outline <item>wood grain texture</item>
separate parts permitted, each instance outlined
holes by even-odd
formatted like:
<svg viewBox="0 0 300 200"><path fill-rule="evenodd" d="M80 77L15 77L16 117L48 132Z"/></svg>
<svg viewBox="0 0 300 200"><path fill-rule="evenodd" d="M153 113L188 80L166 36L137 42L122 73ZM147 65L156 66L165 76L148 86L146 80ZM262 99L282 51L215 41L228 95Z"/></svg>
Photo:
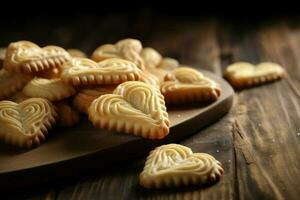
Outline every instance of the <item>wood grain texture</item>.
<svg viewBox="0 0 300 200"><path fill-rule="evenodd" d="M250 25L244 22L232 23L222 20L191 21L154 19L150 22L146 15L130 21L133 25L129 25L130 19L117 16L109 16L99 21L91 18L83 27L87 29L98 25L98 29L88 35L82 33L74 34L82 25L66 25L56 30L66 37L59 37L54 34L39 37L39 41L48 43L56 40L59 45L81 48L89 53L98 45L106 41L113 42L123 37L136 37L142 40L145 45L154 47L164 55L179 59L182 63L209 70L220 74L228 64L237 61L245 61L256 63L263 61L279 62L289 73L289 77L281 81L237 92L234 107L231 112L216 123L180 143L192 148L194 152L203 152L212 154L223 163L225 173L219 183L207 188L191 188L179 190L148 190L141 188L138 184L138 175L141 171L145 161L144 157L134 161L103 170L88 176L77 177L66 183L60 183L49 185L41 192L30 191L22 198L29 199L61 199L298 199L300 192L298 188L300 183L300 161L299 157L300 149L300 107L299 103L300 93L300 30L299 17L290 21L284 20L278 20L265 23L255 23ZM21 35L30 39L37 37L34 33L29 32ZM19 37L7 34L3 38L15 39ZM2 46L6 44L0 40Z"/></svg>
<svg viewBox="0 0 300 200"><path fill-rule="evenodd" d="M294 190L299 181L299 174L298 170L300 166L298 155L300 151L298 131L299 127L299 111L298 78L297 76L299 69L297 57L297 43L293 41L293 31L290 30L284 22L270 26L261 26L257 28L256 32L246 32L242 34L239 41L230 45L236 47L232 49L233 61L247 61L256 63L264 61L272 61L281 64L287 71L289 75L287 79L274 83L242 91L236 94L237 104L235 108L234 121L232 130L233 134L236 159L237 180L239 199L296 199L299 195L299 190ZM231 33L227 33L231 36L233 37Z"/></svg>

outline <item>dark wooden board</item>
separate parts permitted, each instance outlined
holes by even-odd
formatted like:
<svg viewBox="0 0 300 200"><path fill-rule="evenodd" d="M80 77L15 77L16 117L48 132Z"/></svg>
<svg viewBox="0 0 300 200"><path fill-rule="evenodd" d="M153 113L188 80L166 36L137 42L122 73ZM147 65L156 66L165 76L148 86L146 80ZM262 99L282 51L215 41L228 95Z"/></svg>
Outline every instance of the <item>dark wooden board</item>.
<svg viewBox="0 0 300 200"><path fill-rule="evenodd" d="M51 135L45 143L35 149L29 150L17 150L4 144L0 145L0 188L19 187L23 187L46 181L55 179L60 177L69 176L80 171L103 168L147 153L156 146L167 143L179 141L188 136L193 134L200 129L211 124L228 112L232 104L234 92L227 82L218 76L204 70L203 73L219 83L222 89L222 93L219 99L215 102L209 105L198 107L188 107L173 109L168 111L171 124L170 133L164 140L148 140L133 136L120 133L112 133L106 130L95 128L86 118L77 126L70 128L57 128L51 131ZM31 182L27 183L29 177ZM43 177L47 173L47 178ZM8 184L6 180L11 180Z"/></svg>

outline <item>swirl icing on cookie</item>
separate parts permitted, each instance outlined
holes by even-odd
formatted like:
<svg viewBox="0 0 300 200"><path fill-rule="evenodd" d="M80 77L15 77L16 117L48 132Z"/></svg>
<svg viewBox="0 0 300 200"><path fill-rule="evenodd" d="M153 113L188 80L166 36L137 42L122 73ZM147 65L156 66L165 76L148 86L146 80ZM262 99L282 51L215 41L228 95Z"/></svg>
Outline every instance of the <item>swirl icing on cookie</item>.
<svg viewBox="0 0 300 200"><path fill-rule="evenodd" d="M203 153L193 153L191 149L187 147L181 145L175 144L169 144L158 147L154 150L150 152L149 156L147 158L143 172L140 175L140 181L141 185L147 188L177 187L181 186L201 184L205 184L209 182L213 182L219 179L223 173L223 170L220 162L210 155Z"/></svg>
<svg viewBox="0 0 300 200"><path fill-rule="evenodd" d="M104 85L118 84L127 81L136 80L140 79L141 70L133 63L129 61L123 59L115 58L107 59L97 63L89 59L83 58L74 58L63 66L65 69L62 75L62 78L64 81L72 83L74 85L97 85L95 84L101 85L106 84Z"/></svg>
<svg viewBox="0 0 300 200"><path fill-rule="evenodd" d="M7 70L11 71L15 71L36 72L55 67L60 67L63 63L67 62L71 58L68 52L62 48L57 46L48 46L41 48L37 45L31 42L27 41L20 41L18 42L12 43L7 47L6 57L4 61L4 66Z"/></svg>
<svg viewBox="0 0 300 200"><path fill-rule="evenodd" d="M94 124L96 126L127 133L151 139L160 139L166 136L169 131L169 124L170 124L163 97L157 88L142 82L130 81L121 84L116 88L112 94L103 95L93 101L89 109L89 118Z"/></svg>
<svg viewBox="0 0 300 200"><path fill-rule="evenodd" d="M177 80L183 83L192 83L200 81L202 81L204 77L202 73L192 68L188 67L181 67L172 71L172 72L165 76L165 81L173 81Z"/></svg>
<svg viewBox="0 0 300 200"><path fill-rule="evenodd" d="M164 96L167 103L170 104L183 104L193 102L208 102L217 100L221 94L221 90L218 84L214 81L206 77L200 72L194 69L187 67L179 67L174 70L170 73L165 76L165 81L161 83L160 87L161 91Z"/></svg>
<svg viewBox="0 0 300 200"><path fill-rule="evenodd" d="M0 138L3 138L5 142L16 146L29 148L40 143L44 139L48 129L54 124L56 115L57 115L53 106L50 102L44 99L38 98L32 98L22 102L19 104L9 101L0 101Z"/></svg>

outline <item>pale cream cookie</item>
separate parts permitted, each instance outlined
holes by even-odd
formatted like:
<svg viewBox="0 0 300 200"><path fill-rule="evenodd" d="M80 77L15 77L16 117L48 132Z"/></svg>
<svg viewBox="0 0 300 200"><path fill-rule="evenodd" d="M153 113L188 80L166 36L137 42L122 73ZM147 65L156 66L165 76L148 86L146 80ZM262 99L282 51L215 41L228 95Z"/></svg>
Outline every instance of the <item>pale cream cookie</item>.
<svg viewBox="0 0 300 200"><path fill-rule="evenodd" d="M81 113L88 113L88 109L93 100L94 100L102 95L107 94L112 94L116 86L112 85L108 85L106 86L105 86L89 88L84 89L77 93L73 100L73 106Z"/></svg>
<svg viewBox="0 0 300 200"><path fill-rule="evenodd" d="M58 119L57 123L61 126L66 127L70 127L76 124L80 121L80 117L79 113L72 108L67 102L59 102L55 104L58 115Z"/></svg>
<svg viewBox="0 0 300 200"><path fill-rule="evenodd" d="M4 68L8 70L8 71L12 71L34 73L51 68L58 68L67 61L71 59L71 57L67 51L60 47L56 46L48 46L41 48L37 45L31 42L27 41L20 41L18 42L10 43L7 49L6 56L4 62Z"/></svg>
<svg viewBox="0 0 300 200"><path fill-rule="evenodd" d="M160 86L161 91L165 98L166 104L174 104L179 105L177 104L199 103L203 102L205 103L215 101L220 97L221 93L221 89L219 85L214 81L206 77L200 72L192 68L186 67L179 67L174 70L170 73L165 76L165 80Z"/></svg>
<svg viewBox="0 0 300 200"><path fill-rule="evenodd" d="M178 67L179 67L179 62L175 59L167 57L164 57L157 66L157 68L167 70L173 70Z"/></svg>
<svg viewBox="0 0 300 200"><path fill-rule="evenodd" d="M224 76L235 88L240 89L253 86L260 85L265 83L270 82L283 78L286 74L285 70L279 65L275 63L269 62L264 62L257 65L256 66L250 63L244 62L238 62L230 65L225 69Z"/></svg>
<svg viewBox="0 0 300 200"><path fill-rule="evenodd" d="M51 101L59 101L63 99L67 98L75 94L76 90L70 85L65 83L60 79L50 79L52 80L41 78L34 78L23 88L23 92L26 96L33 97L38 97L47 99Z"/></svg>
<svg viewBox="0 0 300 200"><path fill-rule="evenodd" d="M97 63L92 60L84 58L74 58L63 66L65 69L61 76L64 81L72 84L76 86L79 85L106 85L119 84L123 82L128 81L139 80L142 72L133 62L122 59L116 58L112 58L101 61Z"/></svg>
<svg viewBox="0 0 300 200"><path fill-rule="evenodd" d="M19 90L23 88L26 83L31 80L32 77L29 75L18 73L16 73L10 72L5 69L1 69L0 72L0 101L9 97Z"/></svg>
<svg viewBox="0 0 300 200"><path fill-rule="evenodd" d="M82 51L78 49L67 49L67 51L72 57L87 58L87 55Z"/></svg>
<svg viewBox="0 0 300 200"><path fill-rule="evenodd" d="M191 149L182 145L176 144L169 144L158 147L151 151L146 161L145 166L139 177L140 184L146 188L163 188L176 187L196 185L204 185L208 183L213 183L219 180L224 172L220 162L216 160L213 156L205 153L193 153Z"/></svg>
<svg viewBox="0 0 300 200"><path fill-rule="evenodd" d="M143 47L140 41L135 39L124 39L119 41L115 44L106 44L98 47L93 53L91 57L94 61L98 62L109 58L121 58L127 60L128 60L136 64L136 66L143 70L145 69L144 62L140 55L140 51L141 52Z"/></svg>
<svg viewBox="0 0 300 200"><path fill-rule="evenodd" d="M163 139L169 132L169 126L170 124L166 110L164 99L160 92L157 88L145 83L136 81L129 81L119 85L114 91L113 94L109 94L103 95L93 101L89 108L88 114L90 119L94 126L107 129L130 134L150 139Z"/></svg>
<svg viewBox="0 0 300 200"><path fill-rule="evenodd" d="M146 69L151 69L155 68L159 65L162 60L162 58L161 54L154 49L152 48L146 47L148 48L143 48L143 50L141 52L141 56L144 61L144 62Z"/></svg>
<svg viewBox="0 0 300 200"><path fill-rule="evenodd" d="M20 104L10 101L0 101L0 139L4 140L7 143L16 146L26 148L30 148L39 145L45 138L49 130L55 122L57 115L55 111L54 107L51 102L45 99L39 98L31 98L20 103Z"/></svg>

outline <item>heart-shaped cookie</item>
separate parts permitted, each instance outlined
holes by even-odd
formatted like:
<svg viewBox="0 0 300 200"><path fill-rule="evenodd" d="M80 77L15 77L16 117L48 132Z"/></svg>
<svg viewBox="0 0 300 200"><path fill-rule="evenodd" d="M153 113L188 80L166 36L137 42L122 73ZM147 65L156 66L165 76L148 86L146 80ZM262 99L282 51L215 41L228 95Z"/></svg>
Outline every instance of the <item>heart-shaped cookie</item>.
<svg viewBox="0 0 300 200"><path fill-rule="evenodd" d="M53 106L50 101L40 98L32 98L22 102L18 104L11 101L0 101L0 139L3 139L6 143L21 147L31 148L38 145L44 140L49 128L55 123L55 119L57 115Z"/></svg>
<svg viewBox="0 0 300 200"><path fill-rule="evenodd" d="M268 62L264 62L259 64L256 66L250 63L244 62L238 62L233 64L232 64L227 67L224 73L224 77L236 88L240 89L257 85L260 85L265 83L274 81L280 79L286 75L286 73L284 69L279 65L275 63Z"/></svg>
<svg viewBox="0 0 300 200"><path fill-rule="evenodd" d="M163 145L151 151L146 161L145 166L142 172L139 177L140 183L143 187L150 188L178 187L182 186L195 185L201 185L214 182L218 180L223 174L223 170L220 162L216 160L213 156L203 153L193 153L191 149L182 145L174 144L170 144L166 145Z"/></svg>
<svg viewBox="0 0 300 200"><path fill-rule="evenodd" d="M137 65L141 70L145 70L144 62L140 55L140 53L142 50L142 45L140 41L135 39L126 39L118 41L116 44L106 44L99 47L94 51L91 58L95 61L97 62L110 58L120 58L125 59L131 61Z"/></svg>
<svg viewBox="0 0 300 200"><path fill-rule="evenodd" d="M59 101L63 99L67 98L75 94L76 90L70 85L65 83L60 79L50 79L52 80L41 78L34 78L23 88L23 92L26 96L31 97L36 97L43 98L47 99L51 101Z"/></svg>
<svg viewBox="0 0 300 200"><path fill-rule="evenodd" d="M165 76L165 80L160 87L161 91L165 98L166 104L183 104L201 102L205 102L205 103L217 100L221 93L221 90L218 84L214 81L206 77L200 72L192 68L188 67L179 67L174 70L170 73Z"/></svg>
<svg viewBox="0 0 300 200"><path fill-rule="evenodd" d="M21 41L12 43L8 46L4 63L4 68L10 71L19 71L33 73L41 71L46 69L53 68L58 68L64 63L71 59L69 53L62 48L57 46L48 46L41 48L37 45L31 42L27 41Z"/></svg>
<svg viewBox="0 0 300 200"><path fill-rule="evenodd" d="M151 85L142 82L134 81L130 81L121 84L114 90L113 94L109 94L103 95L93 101L89 109L89 118L96 127L105 128L139 136L151 139L163 139L169 132L169 124L170 124L166 110L164 99L159 90Z"/></svg>
<svg viewBox="0 0 300 200"><path fill-rule="evenodd" d="M142 71L132 62L123 59L113 58L107 59L97 63L92 60L84 58L74 58L63 66L65 69L61 76L64 81L71 84L76 85L106 85L119 84L126 81L140 80L140 75Z"/></svg>

